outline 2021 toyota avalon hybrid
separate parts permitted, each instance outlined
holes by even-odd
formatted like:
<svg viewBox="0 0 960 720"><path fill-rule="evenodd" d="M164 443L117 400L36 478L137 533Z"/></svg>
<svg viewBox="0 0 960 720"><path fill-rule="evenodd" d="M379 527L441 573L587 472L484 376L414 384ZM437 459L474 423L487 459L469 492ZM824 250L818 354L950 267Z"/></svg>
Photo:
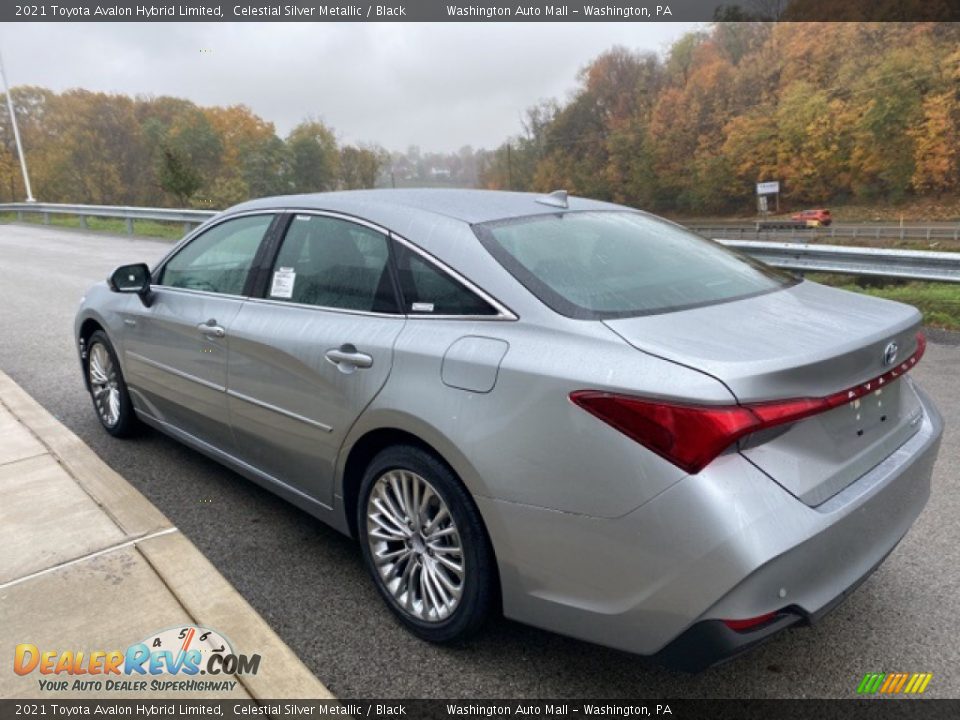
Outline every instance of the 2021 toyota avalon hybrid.
<svg viewBox="0 0 960 720"><path fill-rule="evenodd" d="M927 500L942 428L939 413L908 373L925 352L918 311L906 305L826 287L775 270L638 210L580 198L486 191L384 190L278 197L247 202L223 212L187 236L153 267L125 265L87 293L75 320L83 374L100 422L109 433L123 437L143 422L218 460L359 541L369 572L391 611L416 635L438 643L467 636L497 607L516 620L696 670L742 650L788 626L817 619L867 576L906 534Z"/></svg>

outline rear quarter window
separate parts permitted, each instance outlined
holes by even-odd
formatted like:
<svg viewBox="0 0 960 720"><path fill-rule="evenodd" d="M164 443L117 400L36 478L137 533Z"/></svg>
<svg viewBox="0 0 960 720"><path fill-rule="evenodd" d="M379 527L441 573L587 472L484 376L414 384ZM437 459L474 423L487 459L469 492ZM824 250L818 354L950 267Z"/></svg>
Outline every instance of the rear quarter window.
<svg viewBox="0 0 960 720"><path fill-rule="evenodd" d="M483 299L454 279L402 244L396 243L395 248L399 282L405 305L405 311L414 315L467 316L490 316L497 315L498 311Z"/></svg>

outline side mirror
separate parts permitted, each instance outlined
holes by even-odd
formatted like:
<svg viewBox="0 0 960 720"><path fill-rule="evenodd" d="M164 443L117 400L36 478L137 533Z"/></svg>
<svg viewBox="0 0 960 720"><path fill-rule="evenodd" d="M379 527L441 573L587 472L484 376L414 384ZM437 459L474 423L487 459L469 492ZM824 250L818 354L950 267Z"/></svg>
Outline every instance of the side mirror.
<svg viewBox="0 0 960 720"><path fill-rule="evenodd" d="M146 264L138 263L119 267L108 277L108 285L112 291L122 293L133 293L138 294L145 305L149 305L151 278L150 270Z"/></svg>

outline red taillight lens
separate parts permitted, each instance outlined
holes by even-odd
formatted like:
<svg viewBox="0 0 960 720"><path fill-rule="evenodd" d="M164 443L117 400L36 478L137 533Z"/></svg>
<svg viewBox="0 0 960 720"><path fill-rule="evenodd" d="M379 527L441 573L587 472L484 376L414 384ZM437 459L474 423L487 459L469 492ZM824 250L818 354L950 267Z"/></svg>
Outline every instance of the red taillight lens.
<svg viewBox="0 0 960 720"><path fill-rule="evenodd" d="M728 447L747 434L794 422L845 404L879 389L916 365L925 350L926 342L922 333L918 333L916 352L895 368L864 383L822 398L804 398L728 406L702 406L673 403L597 391L584 390L571 393L571 401L675 465L692 474L696 474Z"/></svg>
<svg viewBox="0 0 960 720"><path fill-rule="evenodd" d="M757 418L746 408L739 406L722 406L714 407L671 404L594 391L573 392L570 397L573 402L613 427L679 467L694 475L716 457L736 439L750 432L757 422Z"/></svg>
<svg viewBox="0 0 960 720"><path fill-rule="evenodd" d="M771 612L754 618L734 620L721 620L725 625L731 629L738 632L747 632L767 624L778 616L778 612Z"/></svg>

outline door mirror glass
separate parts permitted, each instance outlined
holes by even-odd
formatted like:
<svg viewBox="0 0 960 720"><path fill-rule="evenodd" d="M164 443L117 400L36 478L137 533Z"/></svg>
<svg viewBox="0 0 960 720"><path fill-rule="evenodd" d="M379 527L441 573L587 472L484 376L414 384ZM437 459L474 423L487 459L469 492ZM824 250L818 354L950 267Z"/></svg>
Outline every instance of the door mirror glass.
<svg viewBox="0 0 960 720"><path fill-rule="evenodd" d="M120 266L111 275L108 280L109 286L114 292L143 294L149 290L151 278L148 266L143 263Z"/></svg>

